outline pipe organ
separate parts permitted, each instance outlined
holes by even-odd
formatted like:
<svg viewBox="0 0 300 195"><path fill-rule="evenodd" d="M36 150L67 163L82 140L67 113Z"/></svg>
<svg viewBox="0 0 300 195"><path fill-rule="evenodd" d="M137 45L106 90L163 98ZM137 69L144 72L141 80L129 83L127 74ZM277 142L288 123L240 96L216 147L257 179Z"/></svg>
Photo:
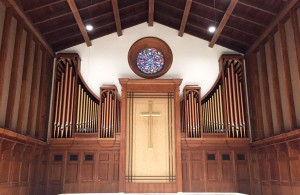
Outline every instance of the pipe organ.
<svg viewBox="0 0 300 195"><path fill-rule="evenodd" d="M99 106L98 100L94 95L90 93L90 92L85 86L84 82L81 77L82 76L79 76L78 89L77 107L76 128L76 133L97 133L98 121L98 104Z"/></svg>
<svg viewBox="0 0 300 195"><path fill-rule="evenodd" d="M100 88L100 118L99 116L100 124L100 138L111 138L115 137L115 133L119 133L120 112L120 102L118 98L117 88L113 85L108 85L110 86L104 86Z"/></svg>
<svg viewBox="0 0 300 195"><path fill-rule="evenodd" d="M79 55L69 54L58 55L56 62L56 69L54 90L53 111L53 121L51 129L52 129L51 138L69 138L77 136L79 134L94 133L97 137L98 131L98 110L99 100L97 96L93 94L84 81L79 71L80 61Z"/></svg>
<svg viewBox="0 0 300 195"><path fill-rule="evenodd" d="M224 55L219 59L220 72L216 82L207 94L199 100L196 97L201 95L195 95L192 89L184 90L183 97L181 104L181 110L184 114L181 115L182 131L188 138L193 138L202 137L209 134L220 134L220 133L229 138L244 138L248 137L248 134L246 122L246 110L244 82L243 58L241 56L233 55ZM202 132L197 129L202 129L204 135L196 132ZM201 120L200 120L196 117L201 117ZM199 109L201 112L197 113Z"/></svg>
<svg viewBox="0 0 300 195"><path fill-rule="evenodd" d="M181 108L182 120L183 133L184 131L186 135L186 137L193 138L201 137L202 132L201 123L201 100L200 87L194 86L185 86L183 90L183 100L181 105L182 109Z"/></svg>

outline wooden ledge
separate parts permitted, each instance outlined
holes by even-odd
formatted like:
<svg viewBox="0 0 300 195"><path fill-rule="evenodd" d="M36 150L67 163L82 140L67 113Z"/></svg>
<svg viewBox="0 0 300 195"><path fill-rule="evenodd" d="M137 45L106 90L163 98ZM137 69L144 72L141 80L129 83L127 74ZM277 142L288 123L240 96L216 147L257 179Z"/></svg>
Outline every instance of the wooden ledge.
<svg viewBox="0 0 300 195"><path fill-rule="evenodd" d="M255 148L263 147L267 145L270 145L282 143L295 140L299 140L300 142L300 129L298 129L288 132L272 136L261 140L255 141L249 145L252 147Z"/></svg>
<svg viewBox="0 0 300 195"><path fill-rule="evenodd" d="M194 148L201 147L242 147L249 147L250 139L248 138L206 138L186 138L182 137L181 140L182 147L190 147Z"/></svg>
<svg viewBox="0 0 300 195"><path fill-rule="evenodd" d="M3 128L0 128L0 139L5 139L10 141L17 142L25 144L29 144L43 146L48 146L48 143L31 137L14 132Z"/></svg>

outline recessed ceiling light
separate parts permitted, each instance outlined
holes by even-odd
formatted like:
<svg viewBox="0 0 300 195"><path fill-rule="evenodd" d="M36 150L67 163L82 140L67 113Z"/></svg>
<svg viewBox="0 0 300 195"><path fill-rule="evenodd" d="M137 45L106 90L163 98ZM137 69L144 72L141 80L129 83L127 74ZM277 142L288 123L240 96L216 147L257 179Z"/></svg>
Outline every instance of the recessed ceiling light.
<svg viewBox="0 0 300 195"><path fill-rule="evenodd" d="M87 31L92 31L93 30L93 26L89 24L88 24L85 26Z"/></svg>
<svg viewBox="0 0 300 195"><path fill-rule="evenodd" d="M208 30L210 33L214 33L216 29L216 27L214 26L210 26L208 29Z"/></svg>

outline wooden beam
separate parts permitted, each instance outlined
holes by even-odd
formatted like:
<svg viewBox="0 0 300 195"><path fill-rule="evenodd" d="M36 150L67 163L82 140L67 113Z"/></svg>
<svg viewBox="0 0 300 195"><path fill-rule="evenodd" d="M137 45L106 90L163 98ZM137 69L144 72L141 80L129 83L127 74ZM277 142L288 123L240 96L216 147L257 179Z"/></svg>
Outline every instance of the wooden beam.
<svg viewBox="0 0 300 195"><path fill-rule="evenodd" d="M179 36L181 36L182 38L187 22L187 21L189 14L192 2L192 0L186 0L186 2L184 12L182 19L180 28L179 32Z"/></svg>
<svg viewBox="0 0 300 195"><path fill-rule="evenodd" d="M67 0L70 7L77 23L83 37L88 47L92 45L91 41L85 28L85 25L84 25L81 17L78 10L76 5L74 1L75 0Z"/></svg>
<svg viewBox="0 0 300 195"><path fill-rule="evenodd" d="M148 26L153 26L154 16L154 4L155 0L149 0L149 4L148 19Z"/></svg>
<svg viewBox="0 0 300 195"><path fill-rule="evenodd" d="M227 22L232 13L238 2L238 0L231 0L229 5L220 23L217 28L215 33L214 34L214 35L209 44L209 47L213 47L221 33Z"/></svg>
<svg viewBox="0 0 300 195"><path fill-rule="evenodd" d="M297 61L298 65L299 76L300 78L300 38L299 25L298 21L297 14L296 10L292 10L290 14L291 20L293 31L294 39L296 50Z"/></svg>
<svg viewBox="0 0 300 195"><path fill-rule="evenodd" d="M9 6L13 8L13 9L20 17L24 22L26 25L33 33L45 48L51 55L52 56L54 56L54 53L52 49L49 45L47 41L45 39L37 29L29 18L23 11L16 2L15 0L6 0Z"/></svg>
<svg viewBox="0 0 300 195"><path fill-rule="evenodd" d="M271 15L275 16L277 15L276 11L269 8L261 5L261 4L253 2L249 2L249 0L239 0L239 2L238 3L247 7L258 10Z"/></svg>
<svg viewBox="0 0 300 195"><path fill-rule="evenodd" d="M117 32L118 36L121 36L122 34L121 22L119 12L118 4L117 0L111 0L113 9L114 16L116 25Z"/></svg>
<svg viewBox="0 0 300 195"><path fill-rule="evenodd" d="M267 38L267 37L271 32L274 28L276 28L278 24L289 12L298 2L298 0L291 0L289 4L283 9L282 10L268 27L268 28L264 30L264 31L256 40L248 50L245 55L246 56L250 55L261 43L263 40Z"/></svg>
<svg viewBox="0 0 300 195"><path fill-rule="evenodd" d="M44 4L41 4L35 7L28 9L25 10L26 13L34 11L47 7L57 4L64 2L66 1L64 0L58 0L56 1L48 2ZM41 2L40 0L39 2Z"/></svg>

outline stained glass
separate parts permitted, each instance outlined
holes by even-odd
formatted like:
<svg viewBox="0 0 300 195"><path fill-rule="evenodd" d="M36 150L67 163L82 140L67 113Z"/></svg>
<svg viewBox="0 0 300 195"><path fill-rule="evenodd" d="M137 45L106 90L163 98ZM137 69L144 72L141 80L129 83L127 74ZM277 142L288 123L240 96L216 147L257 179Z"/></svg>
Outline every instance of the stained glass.
<svg viewBox="0 0 300 195"><path fill-rule="evenodd" d="M139 53L137 57L137 65L138 67L143 73L148 74L154 74L158 72L163 68L164 64L164 57L162 53L158 50L154 48L146 48L139 52Z"/></svg>

